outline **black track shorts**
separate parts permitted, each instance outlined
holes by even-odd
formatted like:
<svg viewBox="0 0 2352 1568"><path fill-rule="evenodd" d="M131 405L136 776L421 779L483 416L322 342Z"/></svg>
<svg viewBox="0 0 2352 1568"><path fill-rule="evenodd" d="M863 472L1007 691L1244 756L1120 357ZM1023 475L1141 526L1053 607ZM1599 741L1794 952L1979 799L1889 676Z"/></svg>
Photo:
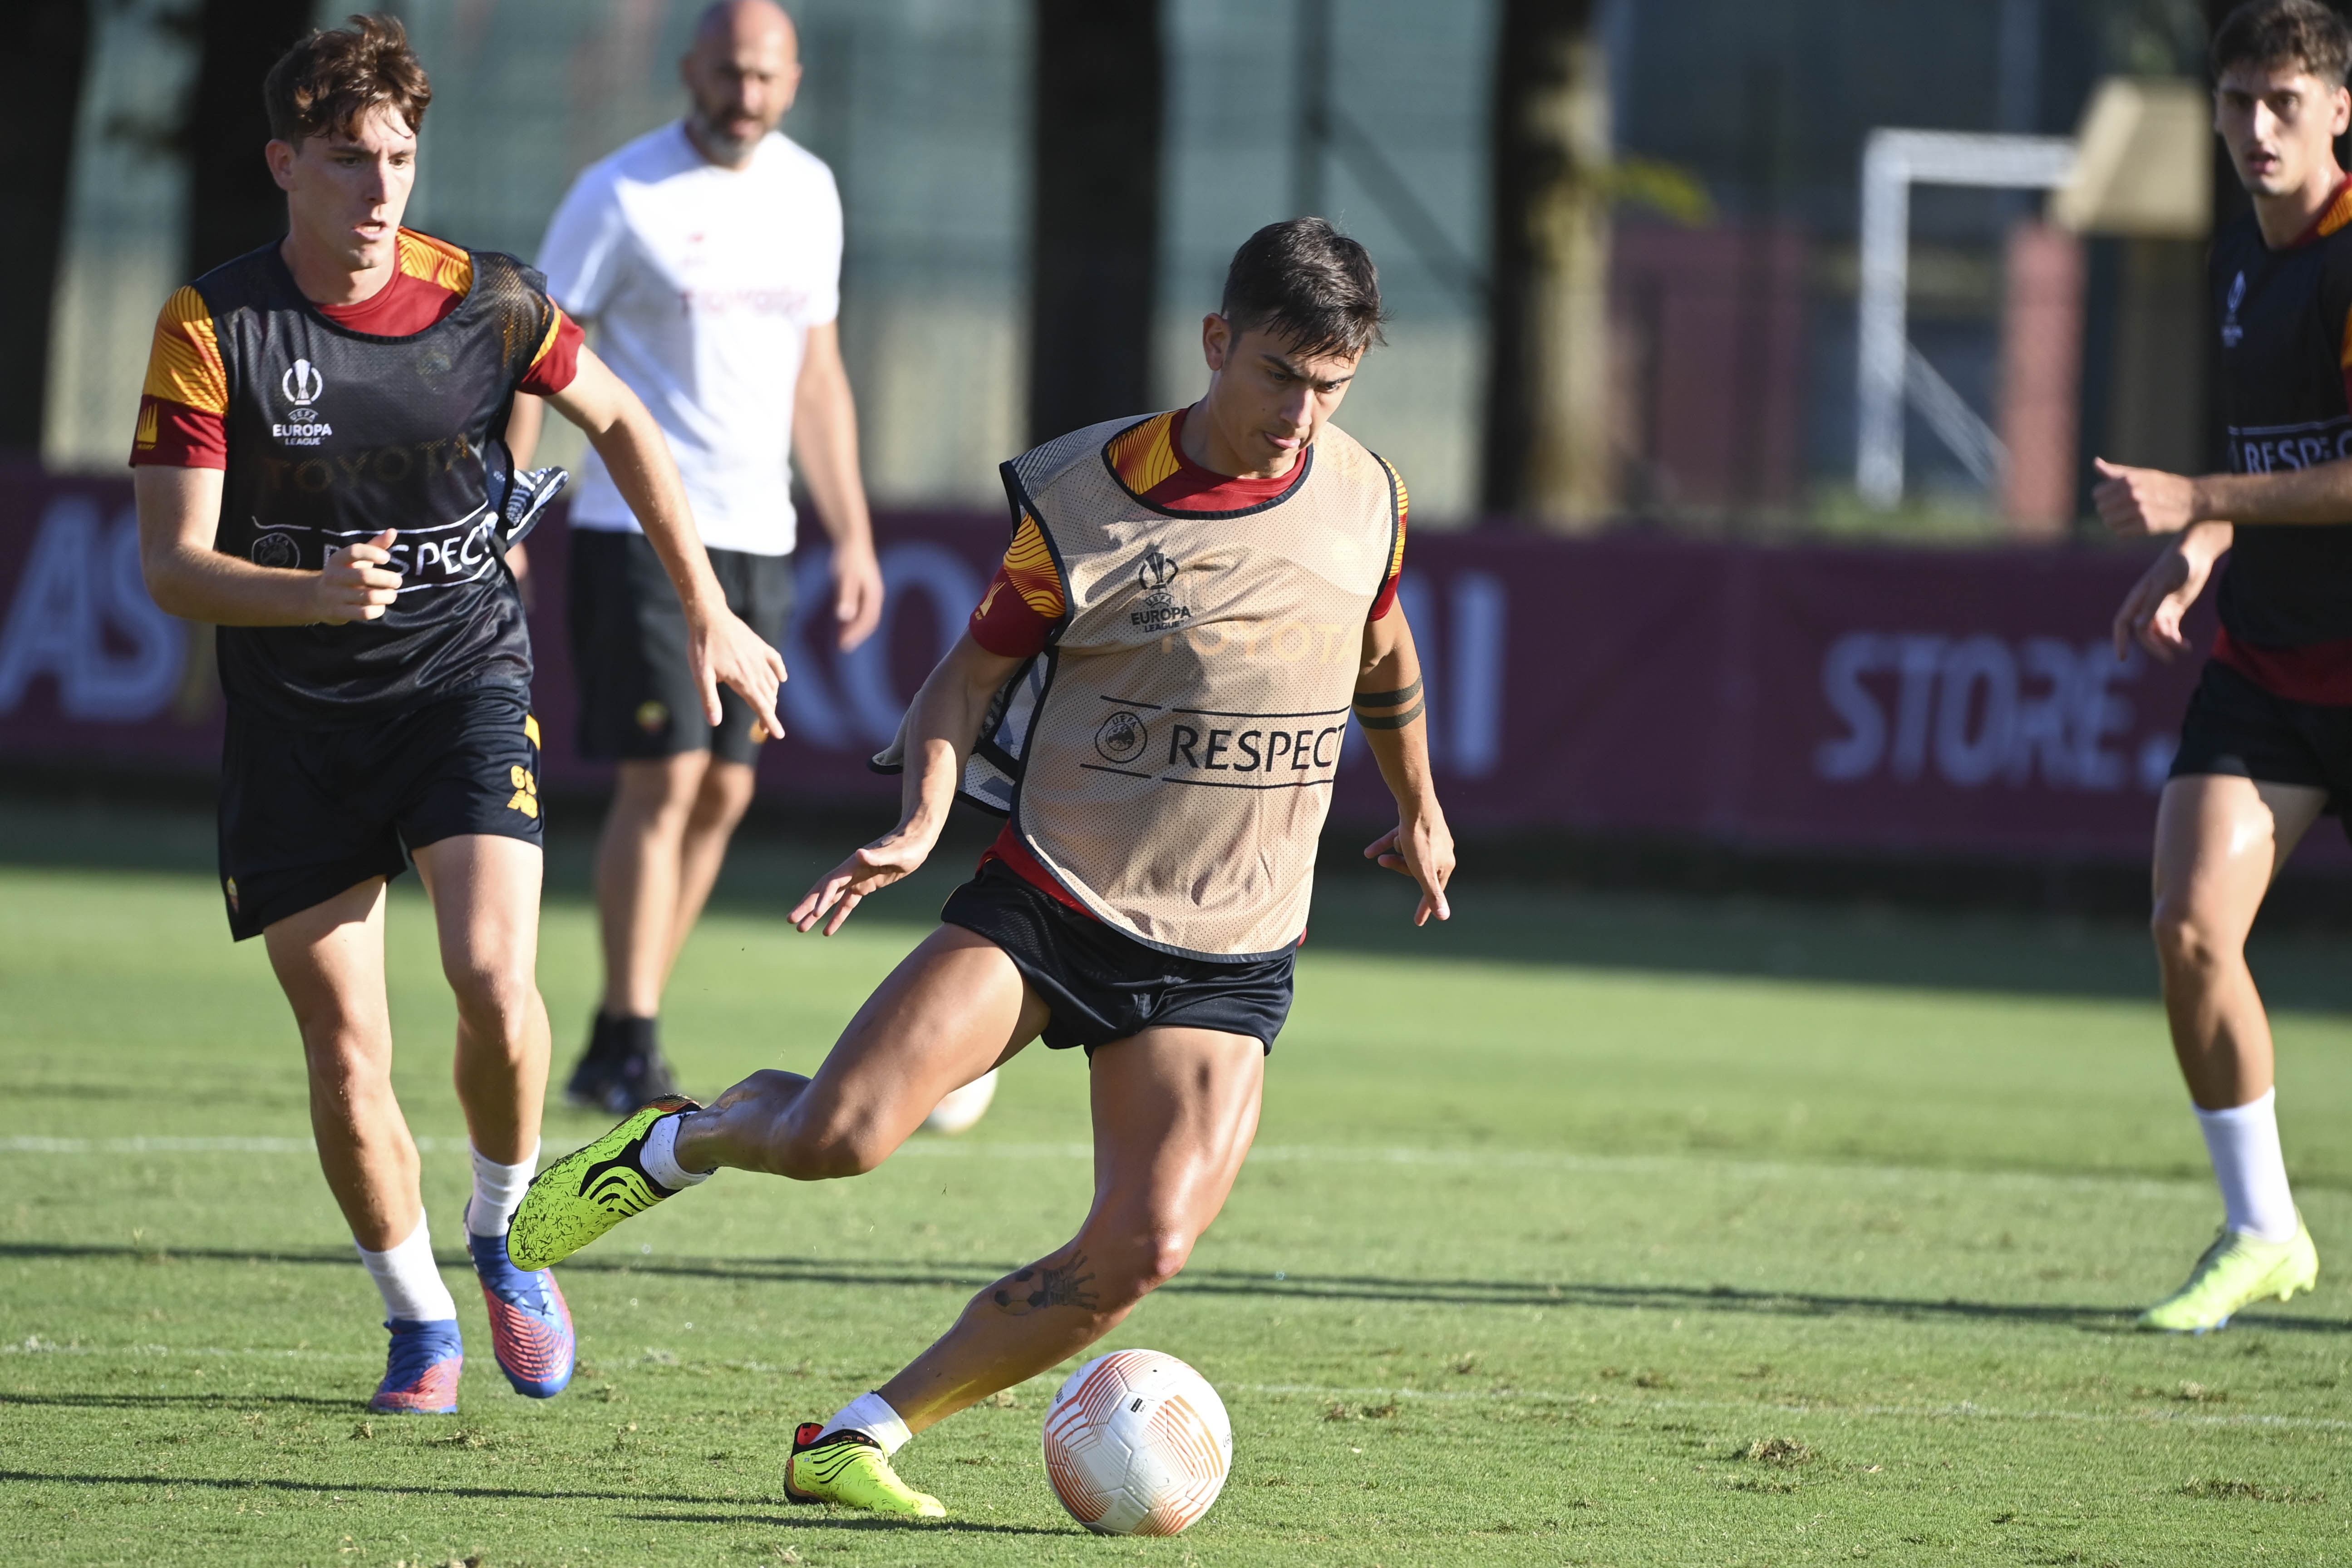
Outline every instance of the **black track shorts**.
<svg viewBox="0 0 2352 1568"><path fill-rule="evenodd" d="M687 623L677 593L650 542L641 533L574 528L570 536L568 626L580 700L579 752L588 760L654 760L706 749L723 761L751 764L757 754L751 708L733 690L721 687L722 721L713 730L688 663ZM782 647L791 615L793 589L793 559L705 547L730 608L771 647Z"/></svg>
<svg viewBox="0 0 2352 1568"><path fill-rule="evenodd" d="M1242 963L1211 962L1160 952L1062 904L992 858L947 900L940 918L990 940L1003 949L1053 1012L1042 1037L1051 1048L1084 1047L1087 1052L1152 1027L1184 1026L1258 1038L1268 1053L1292 1006L1295 953Z"/></svg>
<svg viewBox="0 0 2352 1568"><path fill-rule="evenodd" d="M2352 706L2308 703L2275 695L2238 670L2217 660L2208 660L2190 700L2170 777L2219 774L2326 790L2326 813L2345 818L2347 833L2352 833Z"/></svg>
<svg viewBox="0 0 2352 1568"><path fill-rule="evenodd" d="M254 937L273 922L317 905L371 878L401 875L410 851L455 836L488 833L542 845L539 731L522 690L484 687L458 693L383 720L341 728L296 727L229 711L226 735L219 806L219 863L228 919L236 941Z"/></svg>

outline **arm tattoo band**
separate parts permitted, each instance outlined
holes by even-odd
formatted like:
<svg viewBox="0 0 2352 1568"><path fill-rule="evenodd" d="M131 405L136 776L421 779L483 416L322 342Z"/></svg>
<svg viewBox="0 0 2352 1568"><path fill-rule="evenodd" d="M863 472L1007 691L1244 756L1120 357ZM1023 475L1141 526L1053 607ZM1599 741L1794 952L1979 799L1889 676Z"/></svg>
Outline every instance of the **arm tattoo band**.
<svg viewBox="0 0 2352 1568"><path fill-rule="evenodd" d="M1368 707L1388 707L1409 701L1423 690L1423 679L1417 677L1413 682L1401 689L1386 692L1357 692L1353 698L1353 705L1360 710Z"/></svg>
<svg viewBox="0 0 2352 1568"><path fill-rule="evenodd" d="M1359 724L1365 730L1401 730L1422 717L1425 710L1425 700L1413 702L1412 707L1402 713L1382 717L1368 717L1359 712L1356 717Z"/></svg>

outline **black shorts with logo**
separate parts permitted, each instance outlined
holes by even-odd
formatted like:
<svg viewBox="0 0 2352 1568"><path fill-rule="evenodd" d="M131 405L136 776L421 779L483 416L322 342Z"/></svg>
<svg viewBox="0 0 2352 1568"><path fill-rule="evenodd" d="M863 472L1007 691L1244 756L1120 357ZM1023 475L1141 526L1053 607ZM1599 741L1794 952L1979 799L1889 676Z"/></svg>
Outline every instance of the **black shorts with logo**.
<svg viewBox="0 0 2352 1568"><path fill-rule="evenodd" d="M688 626L677 593L650 542L641 533L575 528L571 532L568 623L580 700L579 751L589 760L653 760L706 749L719 760L750 764L756 756L751 706L731 689L721 688L722 721L712 729L689 665ZM772 647L782 646L793 605L793 559L707 547L707 554L730 609Z"/></svg>
<svg viewBox="0 0 2352 1568"><path fill-rule="evenodd" d="M331 728L293 726L229 711L219 805L220 874L232 932L239 942L373 877L395 878L407 867L407 852L457 835L489 834L542 844L542 822L538 795L539 732L523 691L502 688L475 688L367 724Z"/></svg>
<svg viewBox="0 0 2352 1568"><path fill-rule="evenodd" d="M992 858L943 906L940 920L973 931L1000 946L1053 1012L1042 1037L1048 1047L1094 1049L1153 1027L1181 1026L1256 1037L1269 1052L1292 1005L1295 953L1241 963L1212 962L1161 952L1064 905Z"/></svg>
<svg viewBox="0 0 2352 1568"><path fill-rule="evenodd" d="M2170 777L2214 773L2326 790L2326 813L2346 818L2347 833L2352 833L2352 706L2309 703L2278 696L2220 660L2208 660L2190 700Z"/></svg>

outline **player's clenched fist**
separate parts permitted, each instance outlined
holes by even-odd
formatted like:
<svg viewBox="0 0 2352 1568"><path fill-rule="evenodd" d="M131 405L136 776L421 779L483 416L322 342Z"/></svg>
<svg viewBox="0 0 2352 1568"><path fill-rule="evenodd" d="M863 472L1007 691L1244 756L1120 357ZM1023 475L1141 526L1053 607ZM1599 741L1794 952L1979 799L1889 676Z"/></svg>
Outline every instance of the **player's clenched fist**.
<svg viewBox="0 0 2352 1568"><path fill-rule="evenodd" d="M392 564L391 548L398 531L389 528L373 538L348 547L330 550L317 581L318 621L337 625L381 618L396 598L404 578Z"/></svg>
<svg viewBox="0 0 2352 1568"><path fill-rule="evenodd" d="M2198 520L2195 480L2158 469L2122 466L2095 458L2094 466L2104 478L2093 489L2093 502L2104 523L2114 532L2126 538L2176 533Z"/></svg>

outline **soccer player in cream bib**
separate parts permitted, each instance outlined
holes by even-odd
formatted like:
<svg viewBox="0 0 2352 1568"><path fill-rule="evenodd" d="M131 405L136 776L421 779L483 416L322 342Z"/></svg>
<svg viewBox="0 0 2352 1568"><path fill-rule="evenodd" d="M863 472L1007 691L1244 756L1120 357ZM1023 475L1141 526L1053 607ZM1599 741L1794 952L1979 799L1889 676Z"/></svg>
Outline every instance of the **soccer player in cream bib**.
<svg viewBox="0 0 2352 1568"><path fill-rule="evenodd" d="M1291 1005L1293 960L1307 918L1316 847L1351 710L1396 803L1400 820L1365 853L1419 885L1415 923L1446 917L1454 845L1431 783L1419 658L1395 589L1405 542L1406 490L1392 468L1331 422L1382 321L1370 256L1318 218L1262 228L1234 257L1220 308L1202 323L1208 389L1191 407L1082 428L1003 465L1014 531L1003 564L961 637L916 696L894 752L905 773L900 822L819 881L793 912L799 929L835 931L859 903L924 863L959 793L1008 814L1004 831L927 937L859 1011L814 1076L761 1071L702 1108L677 1098L655 1102L540 1177L519 1211L516 1256L545 1267L724 1166L811 1181L862 1174L886 1160L948 1093L1038 1041L1087 1053L1096 1145L1094 1201L1069 1243L982 1289L942 1337L880 1388L796 1432L783 1475L788 1497L922 1518L946 1510L898 1477L890 1456L918 1432L1085 1349L1179 1270L1222 1206L1255 1136L1266 1058Z"/></svg>

